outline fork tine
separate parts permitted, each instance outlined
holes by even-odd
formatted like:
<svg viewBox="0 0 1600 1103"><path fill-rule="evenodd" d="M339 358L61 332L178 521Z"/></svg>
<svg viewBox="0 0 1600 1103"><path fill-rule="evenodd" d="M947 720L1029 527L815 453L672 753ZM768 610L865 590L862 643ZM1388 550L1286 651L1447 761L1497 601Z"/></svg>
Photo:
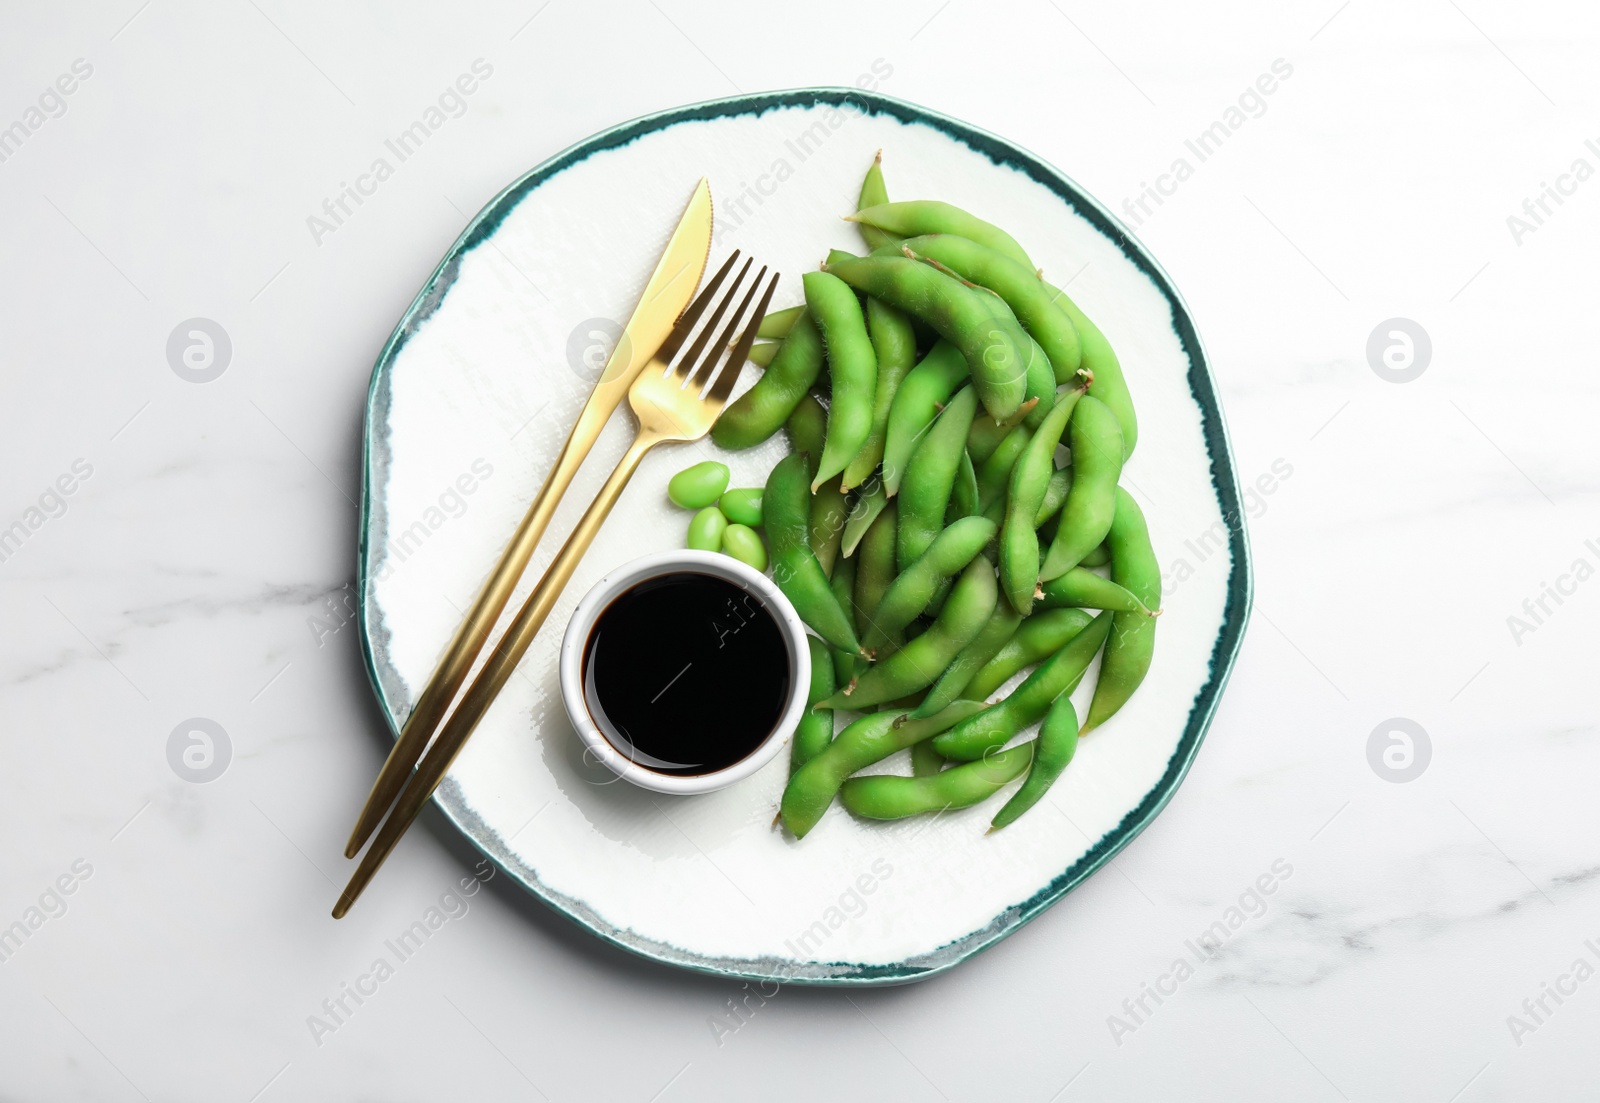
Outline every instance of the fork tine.
<svg viewBox="0 0 1600 1103"><path fill-rule="evenodd" d="M740 250L735 249L707 284L681 315L657 353L658 358L664 363L669 363L713 297L740 254Z"/></svg>
<svg viewBox="0 0 1600 1103"><path fill-rule="evenodd" d="M763 266L740 303L738 309L728 321L727 326L713 346L713 350L698 366L691 384L697 393L703 389L720 359L720 354L726 352L732 345L735 335L743 321L747 308L758 291L767 274L767 267Z"/></svg>
<svg viewBox="0 0 1600 1103"><path fill-rule="evenodd" d="M753 262L753 258L747 258L744 264L700 333L673 371L674 378L686 378L692 365L696 363L719 323L729 304L737 294L746 277L749 268Z"/></svg>
<svg viewBox="0 0 1600 1103"><path fill-rule="evenodd" d="M707 399L719 407L726 402L737 380L754 342L762 319L766 312L779 280L779 273L774 273L765 293L756 308L732 352L726 365L716 379Z"/></svg>

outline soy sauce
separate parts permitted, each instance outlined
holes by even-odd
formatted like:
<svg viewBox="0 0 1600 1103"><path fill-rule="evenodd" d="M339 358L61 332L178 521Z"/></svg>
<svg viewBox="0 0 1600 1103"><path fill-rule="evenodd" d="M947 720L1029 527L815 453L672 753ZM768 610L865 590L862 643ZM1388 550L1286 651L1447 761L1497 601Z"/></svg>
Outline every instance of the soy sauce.
<svg viewBox="0 0 1600 1103"><path fill-rule="evenodd" d="M625 757L655 772L676 776L704 775L731 766L751 753L771 734L782 714L793 684L788 651L777 619L759 598L724 578L683 570L641 582L616 597L597 618L586 644L583 662L584 699L591 717L606 739Z"/></svg>

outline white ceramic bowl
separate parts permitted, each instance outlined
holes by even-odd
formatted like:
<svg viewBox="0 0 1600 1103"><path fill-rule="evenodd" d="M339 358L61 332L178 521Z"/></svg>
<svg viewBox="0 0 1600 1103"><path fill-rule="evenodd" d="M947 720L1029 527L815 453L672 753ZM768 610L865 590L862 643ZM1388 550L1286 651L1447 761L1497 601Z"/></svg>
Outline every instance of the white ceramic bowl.
<svg viewBox="0 0 1600 1103"><path fill-rule="evenodd" d="M677 550L638 558L610 572L592 587L575 609L563 638L559 659L559 682L567 716L591 754L621 778L649 790L680 795L708 793L725 787L756 773L784 747L806 708L810 676L810 653L803 625L789 601L769 578L740 561L722 554L692 550ZM685 776L664 774L639 765L619 751L596 726L586 704L583 686L583 657L590 632L597 618L616 597L649 578L677 572L701 573L730 581L758 599L774 616L784 640L792 674L790 691L783 713L767 738L746 756L730 766L705 774Z"/></svg>

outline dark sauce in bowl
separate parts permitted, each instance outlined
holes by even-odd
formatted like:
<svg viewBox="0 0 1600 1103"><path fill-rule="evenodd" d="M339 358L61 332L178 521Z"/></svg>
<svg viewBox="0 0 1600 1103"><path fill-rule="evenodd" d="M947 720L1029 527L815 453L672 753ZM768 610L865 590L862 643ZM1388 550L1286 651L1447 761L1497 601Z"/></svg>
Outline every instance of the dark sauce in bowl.
<svg viewBox="0 0 1600 1103"><path fill-rule="evenodd" d="M674 776L704 775L732 766L754 751L772 734L784 711L793 685L788 647L776 615L756 595L721 577L681 570L644 581L616 596L597 617L584 648L582 671L585 704L596 726L620 754L652 772Z"/></svg>

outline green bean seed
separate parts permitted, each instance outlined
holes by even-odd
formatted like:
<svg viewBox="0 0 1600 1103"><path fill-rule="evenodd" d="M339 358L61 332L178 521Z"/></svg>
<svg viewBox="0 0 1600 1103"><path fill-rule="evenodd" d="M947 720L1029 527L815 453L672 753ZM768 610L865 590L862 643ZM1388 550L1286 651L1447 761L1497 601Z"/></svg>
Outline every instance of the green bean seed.
<svg viewBox="0 0 1600 1103"><path fill-rule="evenodd" d="M791 743L790 772L791 777L802 766L824 750L832 740L834 723L832 709L814 710L816 703L831 695L835 686L834 666L827 645L816 637L808 635L807 640L810 655L811 675L808 696L808 706L797 724Z"/></svg>
<svg viewBox="0 0 1600 1103"><path fill-rule="evenodd" d="M683 508L699 510L716 502L728 485L730 474L727 465L714 461L703 461L679 472L669 480L667 491L670 501Z"/></svg>
<svg viewBox="0 0 1600 1103"><path fill-rule="evenodd" d="M807 763L789 779L781 800L780 815L785 827L797 838L804 837L823 816L847 777L905 748L928 739L983 708L979 702L958 701L933 717L910 721L901 710L885 710L863 716L838 733L829 746Z"/></svg>
<svg viewBox="0 0 1600 1103"><path fill-rule="evenodd" d="M1088 392L1116 412L1121 429L1124 461L1131 454L1137 439L1137 421L1128 386L1118 359L1109 342L1098 328L1064 292L1041 280L1041 286L1072 321L1079 338L1081 353L1081 367L1093 377Z"/></svg>
<svg viewBox="0 0 1600 1103"><path fill-rule="evenodd" d="M904 313L875 299L868 299L866 306L867 326L876 357L877 372L869 433L860 450L845 468L843 487L848 490L865 483L877 468L883 457L888 417L897 388L916 362L916 341L910 321Z"/></svg>
<svg viewBox="0 0 1600 1103"><path fill-rule="evenodd" d="M1024 398L1027 386L1026 334L1015 324L1008 325L997 317L983 293L930 266L903 256L877 256L831 262L826 270L847 283L928 323L943 337L961 350L986 411L994 418L1003 418L1013 413Z"/></svg>
<svg viewBox="0 0 1600 1103"><path fill-rule="evenodd" d="M1102 613L1091 624L1035 669L1022 684L1002 701L967 719L937 738L936 748L948 758L969 762L991 754L1025 729L1041 720L1058 697L1072 692L1105 642L1114 614Z"/></svg>
<svg viewBox="0 0 1600 1103"><path fill-rule="evenodd" d="M888 495L895 496L915 446L950 397L969 377L966 359L952 343L940 340L906 376L895 393L886 426L883 464L884 480Z"/></svg>
<svg viewBox="0 0 1600 1103"><path fill-rule="evenodd" d="M1025 617L1031 611L1039 575L1040 553L1036 520L1054 470L1053 459L1079 392L1073 391L1056 403L1013 465L1008 484L1004 520L999 539L999 562L1004 594L1013 607Z"/></svg>
<svg viewBox="0 0 1600 1103"><path fill-rule="evenodd" d="M859 192L857 208L859 210L887 203L888 197L881 166L882 152L880 148L866 174ZM896 244L900 240L899 236L859 222L858 227L869 249L873 249Z"/></svg>
<svg viewBox="0 0 1600 1103"><path fill-rule="evenodd" d="M814 318L823 338L832 384L825 444L813 478L813 490L842 473L866 441L871 429L877 369L876 356L859 300L849 284L826 271L808 272L803 277L808 315Z"/></svg>
<svg viewBox="0 0 1600 1103"><path fill-rule="evenodd" d="M845 808L858 817L880 820L899 819L920 814L969 807L993 795L1028 769L1034 752L1034 741L924 777L910 777L882 774L850 778L840 789L839 798Z"/></svg>
<svg viewBox="0 0 1600 1103"><path fill-rule="evenodd" d="M957 235L980 244L1011 259L1028 271L1035 271L1035 265L1016 240L1003 230L954 205L944 202L923 200L889 203L861 210L848 218L906 238L928 235Z"/></svg>
<svg viewBox="0 0 1600 1103"><path fill-rule="evenodd" d="M711 429L712 440L721 447L731 450L749 448L771 437L791 415L821 374L824 357L822 334L807 312L795 320L767 370L750 389L726 407Z"/></svg>
<svg viewBox="0 0 1600 1103"><path fill-rule="evenodd" d="M932 747L931 741L925 740L913 745L910 749L912 772L914 777L926 777L939 773L944 767L947 760Z"/></svg>
<svg viewBox="0 0 1600 1103"><path fill-rule="evenodd" d="M863 636L870 655L888 646L928 604L940 582L956 574L969 564L994 535L997 526L985 518L971 517L957 521L938 535L925 552L894 579L871 615Z"/></svg>
<svg viewBox="0 0 1600 1103"><path fill-rule="evenodd" d="M1063 694L1051 705L1036 740L1036 749L1024 782L991 821L991 830L998 830L1013 822L1038 802L1059 777L1074 756L1078 740L1078 719L1069 695Z"/></svg>
<svg viewBox="0 0 1600 1103"><path fill-rule="evenodd" d="M1061 513L1060 525L1040 572L1040 577L1047 581L1078 565L1086 554L1104 540L1111 525L1116 505L1117 480L1120 476L1123 454L1120 428L1113 410L1089 394L1076 405L1069 430L1073 469L1073 481Z"/></svg>
<svg viewBox="0 0 1600 1103"><path fill-rule="evenodd" d="M1074 607L1155 615L1155 611L1149 609L1127 589L1082 567L1077 567L1044 584L1041 605L1045 608Z"/></svg>
<svg viewBox="0 0 1600 1103"><path fill-rule="evenodd" d="M767 551L760 535L752 528L739 524L729 524L723 532L722 543L722 552L745 563L757 571L764 571L768 564Z"/></svg>
<svg viewBox="0 0 1600 1103"><path fill-rule="evenodd" d="M978 408L978 398L975 390L968 385L953 397L918 444L909 460L899 495L899 528L897 536L897 563L903 571L923 553L942 529L946 511L960 465L969 428Z"/></svg>
<svg viewBox="0 0 1600 1103"><path fill-rule="evenodd" d="M826 424L826 411L815 395L807 393L800 401L785 422L785 429L790 441L792 451L806 454L812 457L820 456L824 441Z"/></svg>
<svg viewBox="0 0 1600 1103"><path fill-rule="evenodd" d="M707 506L696 513L689 524L686 543L690 549L716 552L721 550L724 534L729 522L726 517L716 506Z"/></svg>
<svg viewBox="0 0 1600 1103"><path fill-rule="evenodd" d="M724 492L719 500L719 507L727 518L731 521L749 526L759 526L762 522L762 487L730 489Z"/></svg>
<svg viewBox="0 0 1600 1103"><path fill-rule="evenodd" d="M1123 706L1142 682L1151 664L1157 619L1138 612L1120 612L1113 615L1112 630L1083 731L1087 732L1103 723ZM1116 512L1107 541L1111 558L1111 579L1137 596L1148 608L1160 602L1161 588L1160 567L1152 547L1143 513L1130 494L1119 487L1116 493Z"/></svg>
<svg viewBox="0 0 1600 1103"><path fill-rule="evenodd" d="M1048 358L1057 383L1066 383L1078 372L1082 357L1078 333L1070 316L1045 288L1034 269L965 237L945 234L918 237L905 241L904 246L918 256L941 264L962 278L992 290L1004 300L1024 329L1040 344Z"/></svg>
<svg viewBox="0 0 1600 1103"><path fill-rule="evenodd" d="M935 622L924 632L860 676L854 687L844 687L825 702L825 707L865 709L928 687L985 625L996 604L997 588L993 566L979 555L964 570Z"/></svg>
<svg viewBox="0 0 1600 1103"><path fill-rule="evenodd" d="M846 517L841 548L842 555L851 556L871 525L889 502L884 480L879 476L870 478L858 490L851 503Z"/></svg>
<svg viewBox="0 0 1600 1103"><path fill-rule="evenodd" d="M980 700L987 698L1018 672L1054 654L1093 621L1090 615L1077 608L1063 608L1036 612L1024 621L990 661L980 668L962 691L962 697Z"/></svg>
<svg viewBox="0 0 1600 1103"><path fill-rule="evenodd" d="M770 474L762 497L765 528L772 545L773 578L802 620L830 644L855 653L861 650L849 614L843 609L831 591L829 580L808 543L810 496L807 489L810 477L808 460L804 454L790 454L777 463Z"/></svg>
<svg viewBox="0 0 1600 1103"><path fill-rule="evenodd" d="M999 601L988 620L978 633L956 656L934 684L912 715L918 718L936 713L963 696L964 691L980 669L991 661L1016 632L1024 618L1006 601Z"/></svg>
<svg viewBox="0 0 1600 1103"><path fill-rule="evenodd" d="M810 545L825 573L831 574L841 545L847 508L844 494L839 488L838 482L835 478L814 491L811 499L808 534Z"/></svg>
<svg viewBox="0 0 1600 1103"><path fill-rule="evenodd" d="M764 316L758 328L757 338L765 339L780 339L786 336L796 321L806 308L802 304L768 313Z"/></svg>

